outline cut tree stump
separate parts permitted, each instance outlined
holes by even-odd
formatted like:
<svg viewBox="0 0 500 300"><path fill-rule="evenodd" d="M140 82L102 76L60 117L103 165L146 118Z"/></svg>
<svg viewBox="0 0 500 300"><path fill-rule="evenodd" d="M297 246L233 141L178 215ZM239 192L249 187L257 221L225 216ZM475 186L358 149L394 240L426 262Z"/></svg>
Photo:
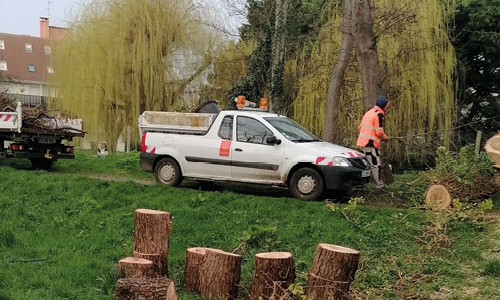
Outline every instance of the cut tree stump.
<svg viewBox="0 0 500 300"><path fill-rule="evenodd" d="M134 257L146 258L138 254L151 255L159 255L160 257L153 260L160 269L159 276L166 276L168 272L167 268L168 264L167 264L169 244L169 234L171 227L171 216L169 212L146 209L137 209L134 214L135 223L134 228L134 251L139 255Z"/></svg>
<svg viewBox="0 0 500 300"><path fill-rule="evenodd" d="M125 277L128 278L151 277L155 275L153 262L150 260L132 257L127 257L118 261L117 266L117 271L121 278Z"/></svg>
<svg viewBox="0 0 500 300"><path fill-rule="evenodd" d="M204 259L206 251L208 250L224 252L224 251L217 249L208 248L200 247L193 247L186 250L185 262L184 281L184 287L186 291L200 293L200 272Z"/></svg>
<svg viewBox="0 0 500 300"><path fill-rule="evenodd" d="M451 203L451 196L447 188L442 185L434 184L436 185L431 185L428 189L425 194L425 201L426 207L432 210L437 210L435 211L443 210L449 207Z"/></svg>
<svg viewBox="0 0 500 300"><path fill-rule="evenodd" d="M487 141L485 145L485 150L488 154L493 162L495 168L496 168L500 169L500 133L494 136Z"/></svg>
<svg viewBox="0 0 500 300"><path fill-rule="evenodd" d="M311 272L314 275L318 277L329 281L342 282L349 282L354 280L354 277L357 270L360 256L359 251L344 247L330 244L320 243L317 247Z"/></svg>
<svg viewBox="0 0 500 300"><path fill-rule="evenodd" d="M124 278L118 280L115 290L114 299L117 300L156 300L160 299L165 300L177 300L177 296L174 282L170 279L163 277L159 277L155 278Z"/></svg>
<svg viewBox="0 0 500 300"><path fill-rule="evenodd" d="M254 256L254 270L252 284L249 296L249 299L254 300L258 300L260 296L265 300L269 299L272 297L275 299L280 297L285 294L289 285L295 283L295 267L292 254L288 252L270 252L268 253L260 253Z"/></svg>
<svg viewBox="0 0 500 300"><path fill-rule="evenodd" d="M133 257L147 260L152 261L153 265L153 271L156 277L168 277L168 272L167 257L166 255L156 254L146 254L135 251L133 251Z"/></svg>
<svg viewBox="0 0 500 300"><path fill-rule="evenodd" d="M208 249L205 253L204 261L201 267L199 277L200 281L199 285L200 289L200 294L204 297L213 298L236 299L238 296L238 288L241 271L241 256L236 254L225 252L224 251Z"/></svg>
<svg viewBox="0 0 500 300"><path fill-rule="evenodd" d="M311 273L309 273L307 278L306 289L307 300L347 300L349 295L349 291L350 281L345 282L337 281L332 281L321 278Z"/></svg>

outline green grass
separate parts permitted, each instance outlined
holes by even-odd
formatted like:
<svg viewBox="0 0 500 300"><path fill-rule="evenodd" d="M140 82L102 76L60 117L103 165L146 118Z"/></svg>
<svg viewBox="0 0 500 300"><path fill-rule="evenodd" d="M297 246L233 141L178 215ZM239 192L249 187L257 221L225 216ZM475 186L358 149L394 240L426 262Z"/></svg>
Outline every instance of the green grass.
<svg viewBox="0 0 500 300"><path fill-rule="evenodd" d="M445 248L433 247L433 236L426 236L427 215L419 210L361 206L347 221L340 210L330 211L322 202L305 202L290 198L264 197L226 192L205 192L201 194L194 188L167 188L157 185L147 186L130 182L110 182L72 174L97 173L148 176L140 174L137 166L126 164L122 154L100 161L86 153L77 153L77 161L59 161L51 172L27 170L27 166L19 162L0 163L0 262L0 299L111 299L116 279L114 268L116 261L131 254L133 246L133 211L139 207L169 211L173 216L173 227L169 257L170 274L177 284L179 300L201 299L182 290L185 248L196 246L214 247L229 251L236 249L245 236L246 243L242 267L241 299L245 299L252 273L253 255L263 251L289 251L293 253L300 283L310 268L317 243L324 242L355 248L361 252L361 264L352 288L354 296L363 299L382 299L427 298L437 294L445 295L446 299L498 299L495 276L483 276L490 263L481 255L491 249L488 233L491 225L471 223L464 223L453 227L449 233L451 244ZM481 289L470 296L463 289L469 286L471 276L481 277ZM489 271L487 275L494 275L496 271Z"/></svg>

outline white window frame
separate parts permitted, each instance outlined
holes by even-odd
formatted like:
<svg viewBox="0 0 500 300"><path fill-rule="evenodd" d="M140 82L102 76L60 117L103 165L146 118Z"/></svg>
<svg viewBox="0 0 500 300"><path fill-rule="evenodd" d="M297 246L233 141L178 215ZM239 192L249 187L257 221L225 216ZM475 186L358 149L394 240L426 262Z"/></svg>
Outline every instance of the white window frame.
<svg viewBox="0 0 500 300"><path fill-rule="evenodd" d="M54 70L52 66L47 66L47 70L48 74L53 74L54 72Z"/></svg>
<svg viewBox="0 0 500 300"><path fill-rule="evenodd" d="M29 73L34 73L36 72L36 66L34 64L30 64L29 63L28 68ZM30 66L33 66L33 72L30 70Z"/></svg>
<svg viewBox="0 0 500 300"><path fill-rule="evenodd" d="M48 45L44 46L45 55L46 54L51 54L51 46L46 46Z"/></svg>
<svg viewBox="0 0 500 300"><path fill-rule="evenodd" d="M26 52L33 52L33 48L31 43L25 43L25 46Z"/></svg>
<svg viewBox="0 0 500 300"><path fill-rule="evenodd" d="M8 70L7 65L7 61L3 60L0 60L0 71L6 71Z"/></svg>
<svg viewBox="0 0 500 300"><path fill-rule="evenodd" d="M4 50L5 48L5 43L3 39L0 39L0 50Z"/></svg>

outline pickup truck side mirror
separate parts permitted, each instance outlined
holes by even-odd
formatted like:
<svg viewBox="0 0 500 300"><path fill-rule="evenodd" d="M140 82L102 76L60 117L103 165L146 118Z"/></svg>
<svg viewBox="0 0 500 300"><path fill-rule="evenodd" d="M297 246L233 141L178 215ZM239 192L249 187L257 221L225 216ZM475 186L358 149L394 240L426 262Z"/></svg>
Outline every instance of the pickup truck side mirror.
<svg viewBox="0 0 500 300"><path fill-rule="evenodd" d="M266 138L266 143L272 145L280 145L282 141L275 136L270 136Z"/></svg>

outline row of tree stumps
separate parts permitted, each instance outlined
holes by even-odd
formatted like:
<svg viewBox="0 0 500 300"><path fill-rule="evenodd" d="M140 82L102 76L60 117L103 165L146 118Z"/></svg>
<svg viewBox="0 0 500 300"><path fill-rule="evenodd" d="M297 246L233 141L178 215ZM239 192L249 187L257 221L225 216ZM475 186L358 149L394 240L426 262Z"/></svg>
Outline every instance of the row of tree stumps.
<svg viewBox="0 0 500 300"><path fill-rule="evenodd" d="M177 300L175 286L172 280L168 278L167 262L171 219L169 212L140 209L135 211L134 256L121 259L117 266L120 276L115 291L115 300L130 300L134 299L149 300L158 299ZM206 298L231 299L238 299L242 256L218 249L197 247L187 249L185 261L184 286L186 291L197 293ZM307 300L341 300L348 299L349 288L358 268L359 252L349 248L328 244L318 244L312 268L307 278L306 290ZM295 266L291 252L269 252L255 254L253 277L248 299L252 300L267 299L281 300L291 299L288 287L296 281Z"/></svg>

